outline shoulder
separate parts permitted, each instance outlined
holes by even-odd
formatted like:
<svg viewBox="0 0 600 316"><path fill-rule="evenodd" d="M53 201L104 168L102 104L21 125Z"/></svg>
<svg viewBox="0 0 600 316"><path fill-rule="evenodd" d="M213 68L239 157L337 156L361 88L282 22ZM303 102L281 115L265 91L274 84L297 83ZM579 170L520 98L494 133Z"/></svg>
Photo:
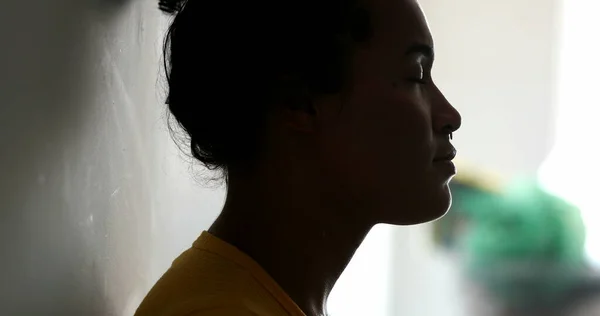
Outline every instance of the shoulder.
<svg viewBox="0 0 600 316"><path fill-rule="evenodd" d="M199 309L193 310L185 314L169 315L170 316L262 316L246 308L242 307L214 307L216 308L203 309Z"/></svg>
<svg viewBox="0 0 600 316"><path fill-rule="evenodd" d="M181 305L179 306L170 306L172 307L167 309L145 310L138 310L135 316L262 316L265 314L259 314L243 306L227 306L199 307L194 305L190 306Z"/></svg>
<svg viewBox="0 0 600 316"><path fill-rule="evenodd" d="M254 279L250 273L234 263L226 260L219 256L210 252L192 248L175 260L172 266L152 288L136 312L135 316L203 316L220 315L224 316L235 315L245 316L260 315L280 315L262 311L270 310L271 303L265 289Z"/></svg>

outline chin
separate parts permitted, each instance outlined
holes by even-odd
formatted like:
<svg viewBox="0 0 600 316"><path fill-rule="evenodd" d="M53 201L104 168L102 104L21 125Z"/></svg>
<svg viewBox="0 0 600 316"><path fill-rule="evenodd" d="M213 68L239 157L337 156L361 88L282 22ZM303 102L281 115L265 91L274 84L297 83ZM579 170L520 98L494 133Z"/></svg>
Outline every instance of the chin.
<svg viewBox="0 0 600 316"><path fill-rule="evenodd" d="M444 186L437 199L432 199L432 206L431 204L432 215L433 215L429 221L434 221L439 219L446 215L450 209L452 202L452 196L448 185L444 185Z"/></svg>
<svg viewBox="0 0 600 316"><path fill-rule="evenodd" d="M424 206L420 209L414 208L415 212L410 214L404 214L400 217L396 216L396 217L386 221L382 221L382 223L401 226L409 226L423 224L435 221L441 218L447 214L449 208Z"/></svg>
<svg viewBox="0 0 600 316"><path fill-rule="evenodd" d="M395 208L394 215L391 220L386 222L387 224L398 225L416 225L431 222L439 219L448 213L452 202L452 198L449 188L445 185L445 189L440 192L434 192L430 194L420 195L426 198L411 201ZM399 212L396 210L404 210Z"/></svg>
<svg viewBox="0 0 600 316"><path fill-rule="evenodd" d="M423 216L419 218L415 218L413 225L420 224L422 224L435 221L439 219L440 219L446 215L449 209L449 207L439 206L433 206L433 205L429 207L428 207L426 212L424 208L423 211L420 215L422 215Z"/></svg>
<svg viewBox="0 0 600 316"><path fill-rule="evenodd" d="M450 208L450 204L448 201L444 206L437 208L433 209L436 211L432 212L432 216L424 222L430 222L438 220L444 217L448 212Z"/></svg>

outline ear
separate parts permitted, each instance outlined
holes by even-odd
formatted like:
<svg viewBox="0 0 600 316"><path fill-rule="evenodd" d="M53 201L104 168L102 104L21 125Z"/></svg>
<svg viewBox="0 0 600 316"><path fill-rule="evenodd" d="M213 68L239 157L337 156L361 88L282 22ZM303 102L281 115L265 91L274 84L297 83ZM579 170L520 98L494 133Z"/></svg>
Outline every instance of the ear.
<svg viewBox="0 0 600 316"><path fill-rule="evenodd" d="M306 97L298 98L296 97L278 106L278 110L284 126L298 132L307 133L315 131L319 115L314 103L310 98Z"/></svg>
<svg viewBox="0 0 600 316"><path fill-rule="evenodd" d="M314 130L318 113L315 107L314 101L308 88L299 80L295 76L287 75L279 78L279 83L275 106L275 112L279 121L283 127L288 128L294 131L306 133Z"/></svg>
<svg viewBox="0 0 600 316"><path fill-rule="evenodd" d="M302 101L281 107L280 113L286 128L290 128L298 132L309 133L317 133L323 130L331 127L331 124L335 124L339 122L340 117L343 106L342 97L338 94L330 94L306 99Z"/></svg>
<svg viewBox="0 0 600 316"><path fill-rule="evenodd" d="M339 94L324 94L316 95L312 94L306 86L288 77L281 81L283 84L280 89L276 108L285 127L290 128L298 132L308 133L317 131L334 119L338 118L341 107L341 98Z"/></svg>

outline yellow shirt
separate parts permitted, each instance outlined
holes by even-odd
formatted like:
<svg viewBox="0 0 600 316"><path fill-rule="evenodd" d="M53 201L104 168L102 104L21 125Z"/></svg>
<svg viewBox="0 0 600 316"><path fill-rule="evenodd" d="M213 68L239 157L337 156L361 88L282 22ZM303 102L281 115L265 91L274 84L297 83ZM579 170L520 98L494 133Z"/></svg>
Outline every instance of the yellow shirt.
<svg viewBox="0 0 600 316"><path fill-rule="evenodd" d="M303 312L267 273L254 261L248 256L233 246L204 231L190 249L185 252L175 260L171 267L155 285L146 297L136 312L135 316L241 316L306 316Z"/></svg>

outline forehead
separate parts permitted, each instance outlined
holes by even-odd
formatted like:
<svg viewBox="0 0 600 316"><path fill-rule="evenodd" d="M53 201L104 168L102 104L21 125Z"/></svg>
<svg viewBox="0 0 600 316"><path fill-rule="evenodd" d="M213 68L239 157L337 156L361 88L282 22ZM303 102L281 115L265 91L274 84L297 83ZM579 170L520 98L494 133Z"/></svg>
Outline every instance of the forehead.
<svg viewBox="0 0 600 316"><path fill-rule="evenodd" d="M416 0L367 0L368 8L371 13L374 32L374 37L387 43L394 43L395 45L401 45L424 44L433 47L433 41L426 19L420 6Z"/></svg>

